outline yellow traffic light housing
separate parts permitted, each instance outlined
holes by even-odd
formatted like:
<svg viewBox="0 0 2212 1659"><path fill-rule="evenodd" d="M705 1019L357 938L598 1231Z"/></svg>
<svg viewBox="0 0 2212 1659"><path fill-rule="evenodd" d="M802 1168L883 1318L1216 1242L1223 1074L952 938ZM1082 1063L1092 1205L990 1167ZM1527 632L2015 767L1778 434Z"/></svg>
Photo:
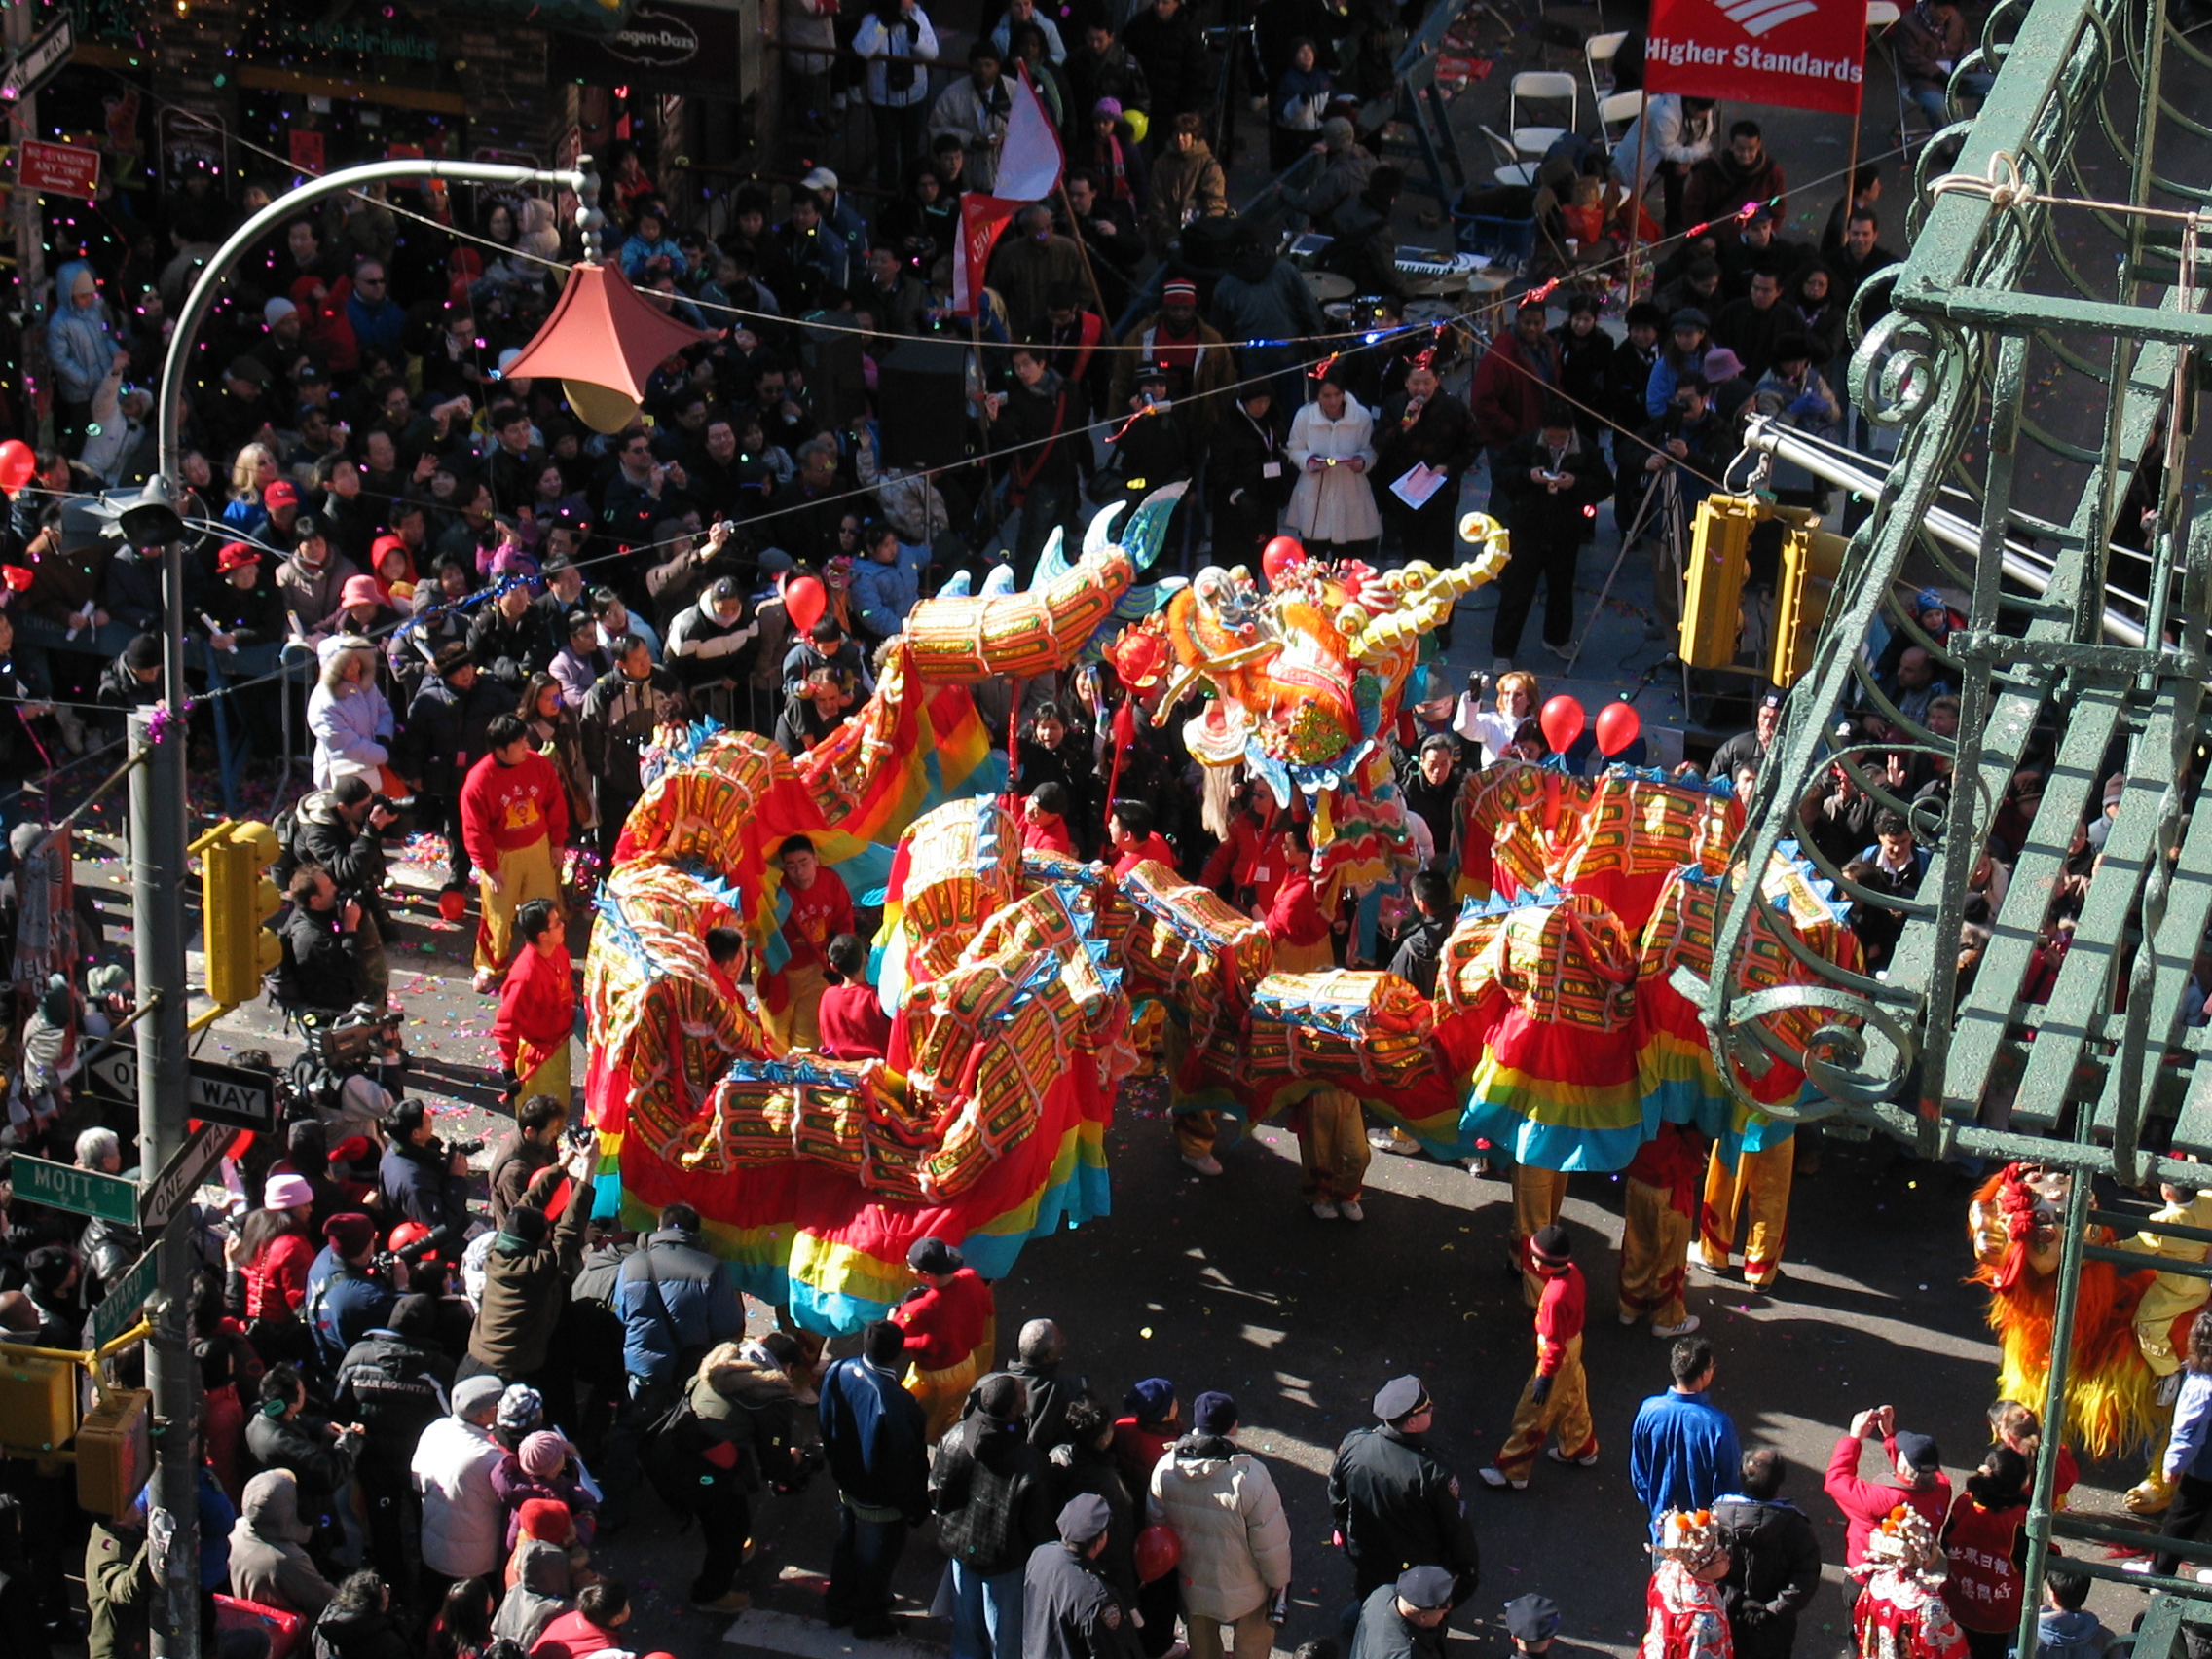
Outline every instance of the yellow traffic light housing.
<svg viewBox="0 0 2212 1659"><path fill-rule="evenodd" d="M1686 665L1703 670L1734 667L1742 622L1740 602L1747 577L1751 533L1771 509L1753 498L1714 495L1697 506L1686 576L1686 590L1679 626L1678 654Z"/></svg>
<svg viewBox="0 0 2212 1659"><path fill-rule="evenodd" d="M1769 677L1776 686L1789 686L1809 668L1816 641L1849 543L1845 536L1804 526L1793 526L1785 533Z"/></svg>
<svg viewBox="0 0 2212 1659"><path fill-rule="evenodd" d="M281 962L281 940L262 924L283 906L283 895L265 873L282 852L274 830L263 823L224 821L193 843L190 850L202 857L204 958L209 998L220 1007L236 1007L259 995L264 976Z"/></svg>
<svg viewBox="0 0 2212 1659"><path fill-rule="evenodd" d="M147 1390L112 1389L81 1421L75 1439L78 1507L96 1514L119 1518L130 1512L153 1471L151 1393Z"/></svg>

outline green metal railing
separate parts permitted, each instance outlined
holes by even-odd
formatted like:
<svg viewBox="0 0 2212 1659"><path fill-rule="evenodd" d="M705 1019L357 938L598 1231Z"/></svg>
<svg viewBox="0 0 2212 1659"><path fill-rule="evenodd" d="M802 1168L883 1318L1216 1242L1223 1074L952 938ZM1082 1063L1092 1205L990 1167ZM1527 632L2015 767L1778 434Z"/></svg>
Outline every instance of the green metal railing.
<svg viewBox="0 0 2212 1659"><path fill-rule="evenodd" d="M2204 1169L2170 1155L2212 1152L2212 1076L2192 971L2212 920L2212 800L2203 797L2212 519L2189 525L2184 488L2198 413L2196 355L2212 339L2197 241L2211 222L2212 159L2212 55L2166 25L2163 0L2000 0L1961 74L1993 69L1996 82L1971 121L1959 106L1920 157L1906 225L1911 254L1853 301L1852 403L1898 437L1896 457L1839 574L1810 670L1792 689L1750 809L1748 871L1794 840L1852 902L1895 910L1903 926L1886 974L1853 976L1816 962L1815 983L1758 991L1742 983L1757 884L1725 885L1711 981L1677 980L1698 1002L1721 1071L1762 1069L1775 1013L1812 1009L1826 1020L1803 1051L1807 1097L1774 1116L1874 1128L1928 1156L2013 1159L2071 1168L2047 1417L2034 1492L2021 1655L2033 1659L2041 1568L2054 1536L2109 1543L2142 1534L2049 1510L2076 1282L2086 1255L2093 1177L2203 1183ZM1800 804L1840 764L1882 805L1905 812L1932 862L1913 899L1885 898L1845 880L1801 831ZM1972 876L2013 776L2026 763L2045 771L2043 792L1971 978L1959 961ZM2023 1001L2071 849L2118 755L2126 780L2046 1002ZM1881 622L1931 653L1963 701L1954 735L1900 717L1877 691L1866 646ZM2167 1659L2183 1620L2212 1623L2212 1588L2124 1574L2154 1592L2138 1659ZM2106 630L2123 502L2140 536L2140 647ZM1919 810L1884 782L1883 753L1901 748L1951 768L1948 806ZM1899 599L1931 578L1970 595L1967 626L1938 642ZM1924 520L1938 505L1980 524L1979 548L1962 555L1929 536ZM2031 542L2052 569L2040 594L2006 578L2006 543ZM1842 742L1837 720L1871 707L1906 741Z"/></svg>

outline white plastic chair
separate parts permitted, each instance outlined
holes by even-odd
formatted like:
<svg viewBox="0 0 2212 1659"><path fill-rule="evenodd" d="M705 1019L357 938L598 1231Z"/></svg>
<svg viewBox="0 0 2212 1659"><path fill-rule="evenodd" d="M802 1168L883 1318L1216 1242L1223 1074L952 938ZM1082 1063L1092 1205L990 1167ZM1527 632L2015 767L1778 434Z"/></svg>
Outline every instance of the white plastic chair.
<svg viewBox="0 0 2212 1659"><path fill-rule="evenodd" d="M1601 103L1614 86L1613 60L1627 37L1627 31L1617 31L1591 36L1585 44L1584 53L1594 103Z"/></svg>
<svg viewBox="0 0 2212 1659"><path fill-rule="evenodd" d="M1622 137L1638 117L1643 106L1643 93L1639 90L1606 94L1598 104L1598 115L1602 135L1608 149L1617 148Z"/></svg>
<svg viewBox="0 0 2212 1659"><path fill-rule="evenodd" d="M1525 71L1512 77L1509 93L1508 133L1518 156L1541 158L1559 138L1578 129L1579 86L1572 74L1555 71ZM1566 103L1567 120L1564 126L1524 124L1522 111L1524 103Z"/></svg>

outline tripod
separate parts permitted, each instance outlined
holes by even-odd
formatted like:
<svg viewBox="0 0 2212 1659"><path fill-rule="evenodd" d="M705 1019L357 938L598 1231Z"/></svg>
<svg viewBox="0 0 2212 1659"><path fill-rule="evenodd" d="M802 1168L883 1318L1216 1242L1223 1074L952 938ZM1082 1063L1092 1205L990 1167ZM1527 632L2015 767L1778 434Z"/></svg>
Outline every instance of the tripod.
<svg viewBox="0 0 2212 1659"><path fill-rule="evenodd" d="M1669 462L1643 494L1635 516L1625 532L1590 619L1576 639L1565 670L1571 676L1587 644L1591 629L1603 611L1625 559L1656 516L1660 518L1666 552L1667 578L1672 580L1676 594L1677 626L1685 588L1684 526L1677 466ZM1689 703L1689 668L1681 663L1682 706L1686 711ZM1667 653L1679 661L1677 638L1676 649ZM1666 657L1654 669L1665 666Z"/></svg>

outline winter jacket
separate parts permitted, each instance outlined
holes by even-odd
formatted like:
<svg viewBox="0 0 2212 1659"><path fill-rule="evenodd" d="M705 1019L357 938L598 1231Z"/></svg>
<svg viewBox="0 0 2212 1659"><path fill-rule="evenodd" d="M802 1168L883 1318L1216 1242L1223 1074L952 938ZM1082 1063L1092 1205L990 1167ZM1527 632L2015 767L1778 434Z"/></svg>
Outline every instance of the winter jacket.
<svg viewBox="0 0 2212 1659"><path fill-rule="evenodd" d="M85 1552L85 1577L90 1628L87 1638L88 1659L142 1659L148 1644L149 1616L159 1594L147 1533L104 1519L92 1523Z"/></svg>
<svg viewBox="0 0 2212 1659"><path fill-rule="evenodd" d="M1517 336L1505 333L1496 339L1477 364L1468 398L1480 441L1493 450L1539 429L1545 403L1562 379L1559 347L1548 336L1534 348L1525 346Z"/></svg>
<svg viewBox="0 0 2212 1659"><path fill-rule="evenodd" d="M697 1235L667 1229L651 1235L645 1248L633 1253L623 1264L612 1302L625 1326L624 1364L633 1377L653 1382L674 1382L689 1371L708 1347L743 1335L745 1316L742 1301L722 1262L700 1247ZM687 1355L691 1366L679 1365Z"/></svg>
<svg viewBox="0 0 2212 1659"><path fill-rule="evenodd" d="M1155 253L1161 253L1186 224L1197 218L1222 215L1228 212L1225 176L1220 163L1201 137L1188 151L1171 144L1162 150L1152 166L1147 234Z"/></svg>
<svg viewBox="0 0 2212 1659"><path fill-rule="evenodd" d="M1147 6L1124 25L1120 39L1131 57L1143 66L1154 96L1153 128L1163 132L1169 129L1174 116L1187 112L1201 112L1208 107L1213 93L1214 72L1202 30L1191 9L1182 7L1171 20L1161 18L1157 11Z"/></svg>
<svg viewBox="0 0 2212 1659"><path fill-rule="evenodd" d="M396 725L388 703L375 684L361 682L337 694L318 682L308 701L308 724L316 742L313 764L313 778L317 789L328 789L342 777L368 774L373 781L387 759Z"/></svg>
<svg viewBox="0 0 2212 1659"><path fill-rule="evenodd" d="M1288 532L1311 541L1351 542L1379 537L1382 527L1368 475L1376 463L1373 415L1346 392L1343 417L1331 422L1318 401L1301 406L1293 421L1286 452L1297 477L1283 525ZM1340 463L1311 472L1307 464L1310 458L1339 458ZM1355 471L1340 462L1342 458L1359 458L1367 470Z"/></svg>
<svg viewBox="0 0 2212 1659"><path fill-rule="evenodd" d="M347 1350L336 1371L336 1413L360 1423L368 1430L363 1457L405 1468L428 1425L448 1415L456 1366L451 1356L382 1327L373 1329Z"/></svg>
<svg viewBox="0 0 2212 1659"><path fill-rule="evenodd" d="M1672 1390L1644 1399L1632 1427L1630 1482L1651 1516L1652 1536L1657 1539L1659 1519L1669 1511L1710 1508L1717 1495L1733 1486L1740 1470L1741 1451L1731 1419L1710 1403L1707 1394Z"/></svg>
<svg viewBox="0 0 2212 1659"><path fill-rule="evenodd" d="M1044 1452L1029 1443L1018 1423L1004 1422L978 1414L960 1423L941 1445L931 1482L932 1506L940 1517L939 1544L949 1558L985 1579L1021 1568L1033 1549L1056 1536L1051 1467Z"/></svg>
<svg viewBox="0 0 2212 1659"><path fill-rule="evenodd" d="M514 698L503 688L481 673L465 691L433 675L424 679L409 706L402 769L415 768L422 791L439 801L456 801L467 771L489 752L488 727L491 719L513 712Z"/></svg>
<svg viewBox="0 0 2212 1659"><path fill-rule="evenodd" d="M925 1448L926 1413L892 1371L871 1365L865 1357L855 1356L833 1362L820 1385L818 1411L822 1439L830 1468L842 1495L849 1504L894 1512L917 1526L928 1509L928 1461Z"/></svg>
<svg viewBox="0 0 2212 1659"><path fill-rule="evenodd" d="M1515 536L1526 536L1531 549L1562 549L1578 545L1586 535L1585 508L1599 501L1612 488L1612 476L1595 446L1585 443L1578 431L1571 431L1565 451L1556 461L1539 432L1527 435L1508 446L1493 471L1493 497L1506 506L1506 519ZM1555 492L1530 475L1537 468L1566 473L1571 482Z"/></svg>
<svg viewBox="0 0 2212 1659"><path fill-rule="evenodd" d="M595 1534L598 1500L589 1487L566 1464L560 1473L550 1478L535 1476L522 1469L518 1455L509 1453L492 1474L492 1484L507 1513L502 1549L510 1555L520 1541L520 1511L524 1504L537 1499L559 1503L570 1512L578 1541L588 1546Z"/></svg>
<svg viewBox="0 0 2212 1659"><path fill-rule="evenodd" d="M48 320L47 345L60 398L69 403L90 403L108 372L120 343L109 325L104 300L97 299L90 309L80 311L70 297L77 275L91 273L91 265L79 260L62 265L56 275L55 307Z"/></svg>
<svg viewBox="0 0 2212 1659"><path fill-rule="evenodd" d="M1718 151L1693 166L1683 192L1683 211L1691 222L1708 222L1712 233L1723 246L1738 240L1742 222L1734 216L1748 203L1769 203L1778 224L1787 221L1784 169L1773 156L1763 151L1757 163L1748 169L1738 166L1731 152Z"/></svg>
<svg viewBox="0 0 2212 1659"><path fill-rule="evenodd" d="M550 1623L530 1650L531 1659L585 1659L607 1650L625 1651L621 1631L597 1626L580 1609L562 1615Z"/></svg>
<svg viewBox="0 0 2212 1659"><path fill-rule="evenodd" d="M242 1511L230 1535L230 1594L240 1599L299 1613L311 1624L322 1611L335 1590L321 1575L302 1546L313 1536L313 1527L299 1516L297 1482L287 1470L272 1470L253 1477L245 1488Z"/></svg>
<svg viewBox="0 0 2212 1659"><path fill-rule="evenodd" d="M283 1419L256 1413L248 1421L244 1440L252 1463L261 1470L286 1470L297 1480L296 1507L309 1524L319 1525L335 1515L337 1494L351 1478L361 1438L349 1432L330 1439L320 1419L298 1417Z"/></svg>
<svg viewBox="0 0 2212 1659"><path fill-rule="evenodd" d="M888 565L869 558L858 561L853 568L851 593L857 623L881 640L902 633L906 617L920 597L922 578L931 562L930 550L899 543L897 558Z"/></svg>
<svg viewBox="0 0 2212 1659"><path fill-rule="evenodd" d="M1721 1539L1731 1551L1731 1567L1720 1588L1735 1638L1737 1655L1787 1659L1795 1636L1798 1616L1821 1585L1822 1563L1819 1542L1809 1519L1792 1504L1733 1494L1715 1500L1712 1514Z"/></svg>
<svg viewBox="0 0 2212 1659"><path fill-rule="evenodd" d="M1171 1527L1183 1544L1177 1570L1185 1613L1229 1624L1257 1610L1272 1591L1291 1583L1290 1534L1279 1496L1266 1466L1225 1437L1186 1434L1152 1471L1147 1522Z"/></svg>
<svg viewBox="0 0 2212 1659"><path fill-rule="evenodd" d="M710 1466L730 1470L747 1492L767 1484L782 1490L795 1473L797 1389L782 1371L743 1354L691 1379L685 1393L693 1414L695 1438ZM716 1456L713 1447L726 1447L729 1453Z"/></svg>
<svg viewBox="0 0 2212 1659"><path fill-rule="evenodd" d="M410 1220L430 1228L448 1224L458 1236L466 1226L466 1179L451 1174L450 1154L438 1139L419 1147L396 1139L387 1145L379 1164L379 1186L386 1201L386 1213L395 1220Z"/></svg>
<svg viewBox="0 0 2212 1659"><path fill-rule="evenodd" d="M411 1480L423 1502L421 1548L424 1565L449 1578L477 1577L494 1571L499 1564L504 1528L504 1509L492 1485L492 1475L506 1454L489 1430L448 1415L430 1423L423 1432L411 1458Z"/></svg>
<svg viewBox="0 0 2212 1659"><path fill-rule="evenodd" d="M618 671L603 677L589 689L579 712L579 730L586 767L598 782L601 801L633 799L641 793L640 753L664 723L679 722L687 717L689 707L676 673L656 666L645 682L630 681Z"/></svg>
<svg viewBox="0 0 2212 1659"><path fill-rule="evenodd" d="M419 1649L411 1642L392 1614L383 1610L357 1611L329 1607L313 1627L312 1646L313 1659L415 1659Z"/></svg>
<svg viewBox="0 0 2212 1659"><path fill-rule="evenodd" d="M853 52L868 60L865 72L866 94L870 104L898 108L923 103L929 94L929 63L937 59L940 48L933 24L919 5L911 16L886 27L879 13L870 12L860 25L853 42ZM904 87L893 87L894 69Z"/></svg>
<svg viewBox="0 0 2212 1659"><path fill-rule="evenodd" d="M307 1274L317 1251L309 1238L296 1232L285 1232L269 1240L260 1253L240 1270L245 1285L244 1310L247 1318L278 1318L299 1308L305 1298Z"/></svg>
<svg viewBox="0 0 2212 1659"><path fill-rule="evenodd" d="M576 1609L571 1597L571 1572L566 1549L538 1539L525 1539L514 1553L508 1567L514 1578L499 1604L491 1632L520 1644L528 1651L554 1621Z"/></svg>
<svg viewBox="0 0 2212 1659"><path fill-rule="evenodd" d="M742 611L738 622L725 624L714 613L710 598L703 598L678 614L667 630L665 653L670 668L687 690L728 680L741 680L748 665L742 651L758 634L758 624L752 614Z"/></svg>
<svg viewBox="0 0 2212 1659"><path fill-rule="evenodd" d="M1295 211L1306 215L1316 228L1329 228L1338 209L1357 201L1363 195L1378 164L1375 157L1355 143L1331 157L1319 177L1308 188L1286 186L1278 193L1285 204Z"/></svg>
<svg viewBox="0 0 2212 1659"><path fill-rule="evenodd" d="M354 1344L385 1323L399 1296L392 1286L341 1260L328 1244L311 1267L304 1313L314 1335L317 1356L324 1368L336 1367Z"/></svg>
<svg viewBox="0 0 2212 1659"><path fill-rule="evenodd" d="M288 1006L332 1010L346 1010L361 999L365 986L356 933L342 931L342 912L336 907L318 912L300 903L288 912L280 929L285 950L285 965L279 980L279 999ZM312 1262L313 1246L302 1238L301 1250Z"/></svg>
<svg viewBox="0 0 2212 1659"><path fill-rule="evenodd" d="M533 1374L544 1367L580 1255L583 1232L593 1198L590 1182L576 1182L569 1205L542 1244L509 1251L496 1243L487 1259L485 1285L468 1349L470 1356L511 1382Z"/></svg>
<svg viewBox="0 0 2212 1659"><path fill-rule="evenodd" d="M961 76L940 93L929 114L928 127L932 139L948 134L961 139L967 153L962 177L968 191L988 194L995 180L999 153L991 140L1005 138L1012 107L1011 92L1003 76L984 91L977 91L973 74Z"/></svg>
<svg viewBox="0 0 2212 1659"><path fill-rule="evenodd" d="M318 570L310 571L296 554L286 557L279 567L275 580L293 627L304 637L321 631L337 610L345 583L359 571L351 560L333 550L329 552Z"/></svg>

